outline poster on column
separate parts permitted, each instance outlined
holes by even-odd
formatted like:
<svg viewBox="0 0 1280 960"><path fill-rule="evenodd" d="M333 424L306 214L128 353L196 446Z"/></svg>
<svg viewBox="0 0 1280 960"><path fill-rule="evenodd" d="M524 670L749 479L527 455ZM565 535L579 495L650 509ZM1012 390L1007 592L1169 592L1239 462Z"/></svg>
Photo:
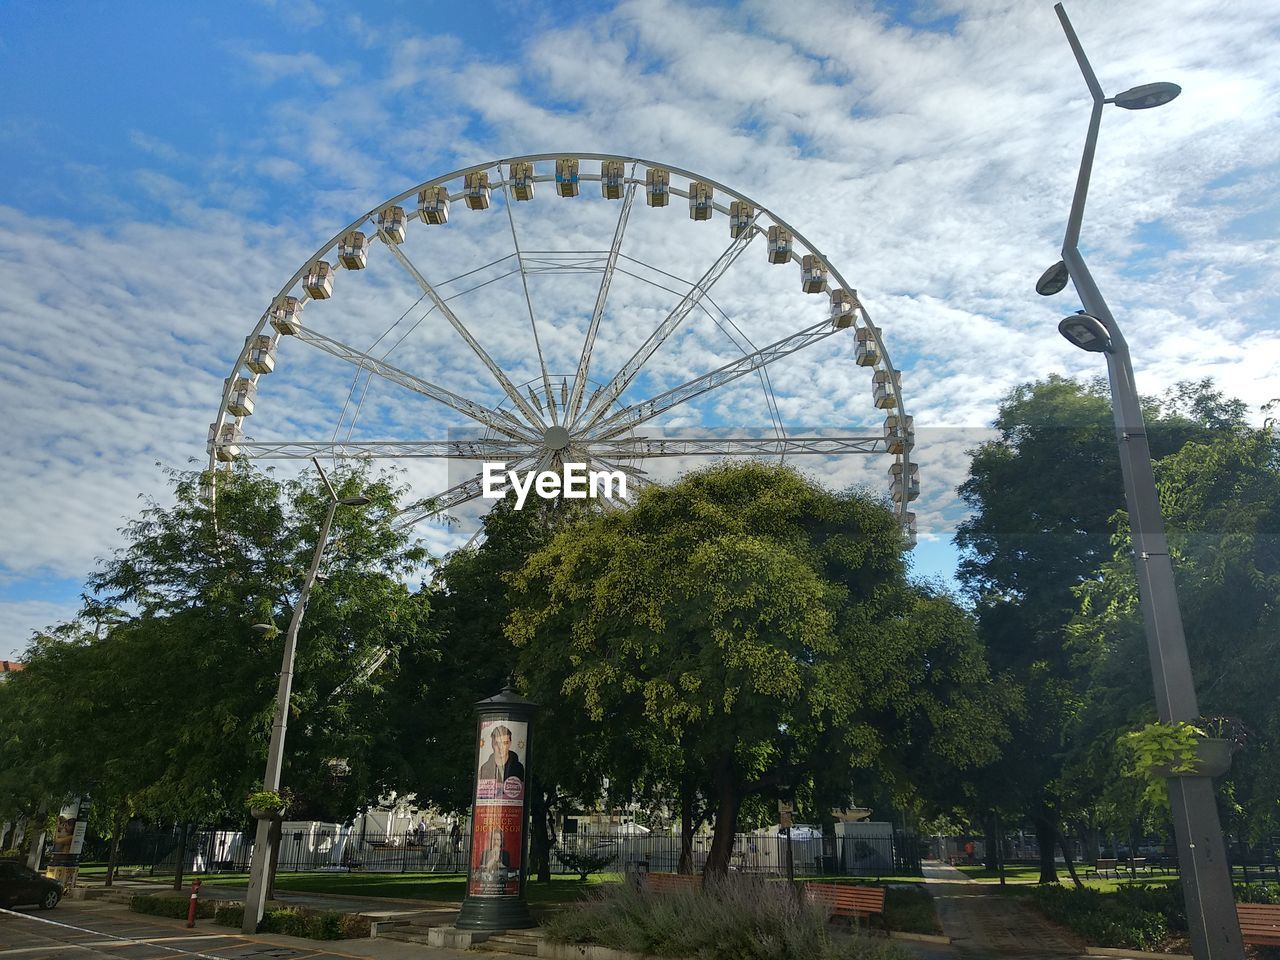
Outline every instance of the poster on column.
<svg viewBox="0 0 1280 960"><path fill-rule="evenodd" d="M471 873L469 893L476 896L519 896L523 841L527 723L503 718L487 718L481 721L471 857Z"/></svg>
<svg viewBox="0 0 1280 960"><path fill-rule="evenodd" d="M61 809L56 821L51 854L46 874L68 886L73 886L77 877L79 862L86 832L90 800L86 797L75 799Z"/></svg>

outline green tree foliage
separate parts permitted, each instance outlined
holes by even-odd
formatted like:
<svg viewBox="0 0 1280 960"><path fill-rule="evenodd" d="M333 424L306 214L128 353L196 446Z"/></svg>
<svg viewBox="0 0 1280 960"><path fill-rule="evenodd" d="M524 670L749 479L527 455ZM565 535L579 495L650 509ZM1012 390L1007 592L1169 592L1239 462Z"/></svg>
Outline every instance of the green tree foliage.
<svg viewBox="0 0 1280 960"><path fill-rule="evenodd" d="M819 795L848 798L857 767L870 768L892 752L908 749L925 762L970 765L992 759L1001 729L1000 714L971 624L946 599L911 588L906 578L901 536L892 512L864 495L827 493L788 469L748 464L716 467L688 476L673 486L647 488L631 510L591 517L561 532L519 572L508 633L521 651L520 669L533 685L551 689L595 722L603 737L681 746L684 768L708 780L717 820L707 870L726 870L740 805L747 796L776 794L802 776Z"/></svg>
<svg viewBox="0 0 1280 960"><path fill-rule="evenodd" d="M207 477L191 473L175 475L172 504L150 503L124 531L128 544L94 574L82 621L36 638L26 656L27 668L0 691L0 789L8 799L23 789L53 796L90 792L113 820L134 812L176 821L244 816L243 798L261 777L280 666L282 636L253 632L252 623L287 623L329 498L319 480L280 481L266 473L241 468L219 477L216 506L205 496ZM390 523L397 492L385 479L354 475L338 479L340 496L363 492L374 501L365 511L339 508L325 559L302 626L295 669L284 782L308 802L301 815L345 818L386 780L391 744L386 741L384 677L394 673L401 652L431 645L424 594L410 592L403 581L424 559L423 551Z"/></svg>
<svg viewBox="0 0 1280 960"><path fill-rule="evenodd" d="M1111 517L1125 502L1108 387L1100 380L1088 384L1052 375L1049 379L1016 387L1003 401L995 425L997 436L973 450L969 475L959 492L973 514L960 525L955 541L963 552L958 576L975 603L983 640L994 668L1013 674L1023 690L1024 712L1000 763L988 769L982 803L1032 817L1042 846L1042 881L1056 881L1053 854L1061 814L1078 815L1093 798L1063 794L1063 769L1070 749L1069 732L1088 718L1083 708L1083 682L1067 648L1067 627L1079 606L1075 593L1113 553ZM1242 420L1244 409L1239 402L1226 399L1207 382L1181 384L1160 402L1143 402L1152 455L1161 458ZM1138 676L1148 678L1146 666L1138 665Z"/></svg>
<svg viewBox="0 0 1280 960"><path fill-rule="evenodd" d="M1245 749L1236 755L1231 774L1235 830L1259 837L1280 828L1280 709L1274 692L1280 687L1280 483L1280 444L1272 428L1256 430L1238 426L1224 429L1207 441L1190 443L1157 464L1157 480L1175 564L1181 609L1202 715L1238 717L1246 729ZM1115 516L1113 556L1102 565L1098 576L1079 587L1080 615L1072 629L1077 660L1089 670L1089 708L1101 718L1102 731L1137 727L1154 715L1126 515L1121 511Z"/></svg>
<svg viewBox="0 0 1280 960"><path fill-rule="evenodd" d="M496 694L518 672L516 652L502 630L511 607L509 578L581 510L569 501L532 501L517 511L510 496L494 505L483 521L483 537L476 546L453 552L437 567L432 589L433 625L441 637L439 648L420 646L407 654L391 692L397 708L387 719L400 745L396 770L398 781L421 800L460 814L470 808L474 785L476 702ZM600 797L603 771L591 754L599 741L580 734L581 714L564 708L556 691L523 682L523 691L542 706L535 718L534 756L530 771L532 831L531 872L547 881L555 810L581 797L592 803Z"/></svg>

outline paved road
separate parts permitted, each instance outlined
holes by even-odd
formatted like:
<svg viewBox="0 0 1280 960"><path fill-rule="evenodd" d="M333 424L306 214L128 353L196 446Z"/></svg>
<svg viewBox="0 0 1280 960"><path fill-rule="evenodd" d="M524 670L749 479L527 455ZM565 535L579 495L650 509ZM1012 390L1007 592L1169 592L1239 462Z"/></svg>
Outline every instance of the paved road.
<svg viewBox="0 0 1280 960"><path fill-rule="evenodd" d="M424 956L420 947L386 940L341 941L330 946L294 938L271 935L244 936L201 920L199 928L189 931L181 921L141 916L119 905L92 901L65 901L52 911L0 909L0 960L194 960L396 960L410 960ZM475 957L457 951L431 949L431 960L470 960Z"/></svg>

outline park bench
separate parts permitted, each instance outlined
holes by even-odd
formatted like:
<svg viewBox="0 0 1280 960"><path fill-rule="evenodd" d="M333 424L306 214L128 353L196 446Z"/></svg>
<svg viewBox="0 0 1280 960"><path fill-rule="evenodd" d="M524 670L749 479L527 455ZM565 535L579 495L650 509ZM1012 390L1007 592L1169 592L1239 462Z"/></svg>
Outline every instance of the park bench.
<svg viewBox="0 0 1280 960"><path fill-rule="evenodd" d="M1280 904L1236 904L1243 943L1261 946L1280 946Z"/></svg>
<svg viewBox="0 0 1280 960"><path fill-rule="evenodd" d="M1146 868L1147 858L1138 857L1132 859L1125 864L1125 868L1133 875L1135 875Z"/></svg>
<svg viewBox="0 0 1280 960"><path fill-rule="evenodd" d="M885 889L881 887L819 883L809 882L804 884L805 895L809 900L827 906L835 917L860 918L878 915L883 916L885 901Z"/></svg>
<svg viewBox="0 0 1280 960"><path fill-rule="evenodd" d="M1117 870L1118 860L1099 858L1092 866L1093 873L1100 877L1110 874L1115 877Z"/></svg>
<svg viewBox="0 0 1280 960"><path fill-rule="evenodd" d="M668 893L683 890L696 890L700 888L702 880L700 875L690 874L648 873L645 877L644 883L650 891L656 893Z"/></svg>

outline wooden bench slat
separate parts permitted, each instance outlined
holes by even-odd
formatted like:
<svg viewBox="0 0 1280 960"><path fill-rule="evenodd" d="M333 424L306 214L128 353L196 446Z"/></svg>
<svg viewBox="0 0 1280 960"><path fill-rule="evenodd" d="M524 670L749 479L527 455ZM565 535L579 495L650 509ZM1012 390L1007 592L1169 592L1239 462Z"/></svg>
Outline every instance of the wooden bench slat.
<svg viewBox="0 0 1280 960"><path fill-rule="evenodd" d="M648 873L645 878L646 885L650 890L660 893L683 889L701 887L701 876L692 874L682 874Z"/></svg>
<svg viewBox="0 0 1280 960"><path fill-rule="evenodd" d="M1280 904L1236 904L1243 943L1264 946L1280 946Z"/></svg>
<svg viewBox="0 0 1280 960"><path fill-rule="evenodd" d="M804 886L806 896L813 900L833 908L833 914L837 916L860 916L876 914L882 914L884 910L885 888L854 885L807 883Z"/></svg>

